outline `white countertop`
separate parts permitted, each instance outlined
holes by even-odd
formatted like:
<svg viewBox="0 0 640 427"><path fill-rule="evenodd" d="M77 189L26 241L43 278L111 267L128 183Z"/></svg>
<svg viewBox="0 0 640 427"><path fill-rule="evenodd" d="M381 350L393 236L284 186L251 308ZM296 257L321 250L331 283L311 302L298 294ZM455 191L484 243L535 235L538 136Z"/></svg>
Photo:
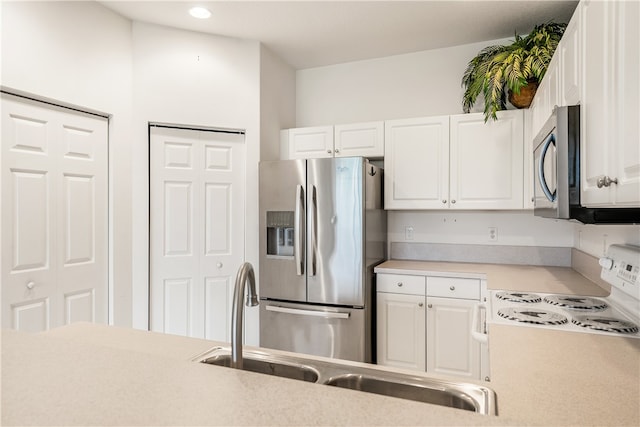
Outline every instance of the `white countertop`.
<svg viewBox="0 0 640 427"><path fill-rule="evenodd" d="M489 332L492 381L484 384L496 390L499 416L484 416L466 411L192 362L191 357L221 343L136 330L80 323L38 334L2 331L2 425L613 425L640 426L640 340L599 335L492 324ZM525 268L527 290L543 292L574 292L584 294L589 285L564 268ZM491 287L520 290L509 284L512 273L523 277L520 267L459 264L452 271L464 274L486 275ZM451 274L451 263L412 263L392 261L377 268L386 272L436 271ZM568 278L567 282L557 283L558 278Z"/></svg>
<svg viewBox="0 0 640 427"><path fill-rule="evenodd" d="M389 260L375 267L375 273L384 273L405 274L438 276L475 278L486 279L488 289L538 292L545 293L564 293L580 295L601 296L609 296L609 291L604 289L569 267L556 267L517 265L507 265L472 263L444 262L412 261L403 261Z"/></svg>
<svg viewBox="0 0 640 427"><path fill-rule="evenodd" d="M513 425L514 420L479 415L471 412L271 376L192 362L193 356L219 343L126 329L81 323L35 335L4 330L2 338L2 425L497 425Z"/></svg>

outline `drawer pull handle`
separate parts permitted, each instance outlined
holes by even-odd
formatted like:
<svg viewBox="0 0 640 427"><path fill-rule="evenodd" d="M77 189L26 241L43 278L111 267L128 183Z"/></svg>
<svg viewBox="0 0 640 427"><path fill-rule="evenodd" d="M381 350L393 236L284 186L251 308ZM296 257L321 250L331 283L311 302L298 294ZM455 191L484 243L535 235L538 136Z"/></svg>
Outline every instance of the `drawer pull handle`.
<svg viewBox="0 0 640 427"><path fill-rule="evenodd" d="M403 283L402 282L398 282L397 285L398 287L402 287L403 285Z"/></svg>
<svg viewBox="0 0 640 427"><path fill-rule="evenodd" d="M427 306L428 308L432 308L434 306L432 304L428 304Z"/></svg>
<svg viewBox="0 0 640 427"><path fill-rule="evenodd" d="M450 289L452 291L456 290L455 289L455 286L450 286L449 290Z"/></svg>
<svg viewBox="0 0 640 427"><path fill-rule="evenodd" d="M418 304L419 307L423 307L424 304L421 302L419 303Z"/></svg>

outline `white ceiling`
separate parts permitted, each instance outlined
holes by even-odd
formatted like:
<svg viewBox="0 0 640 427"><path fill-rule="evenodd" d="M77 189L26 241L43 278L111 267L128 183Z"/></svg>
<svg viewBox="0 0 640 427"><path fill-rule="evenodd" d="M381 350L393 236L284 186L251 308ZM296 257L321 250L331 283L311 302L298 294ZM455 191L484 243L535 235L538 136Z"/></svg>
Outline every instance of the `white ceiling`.
<svg viewBox="0 0 640 427"><path fill-rule="evenodd" d="M515 33L526 34L537 24L551 21L568 22L578 2L552 0L440 1L200 1L99 1L105 6L130 19L196 31L260 41L295 69L301 69L483 41L512 37ZM212 13L212 17L206 20L193 19L186 11L195 5L207 7Z"/></svg>

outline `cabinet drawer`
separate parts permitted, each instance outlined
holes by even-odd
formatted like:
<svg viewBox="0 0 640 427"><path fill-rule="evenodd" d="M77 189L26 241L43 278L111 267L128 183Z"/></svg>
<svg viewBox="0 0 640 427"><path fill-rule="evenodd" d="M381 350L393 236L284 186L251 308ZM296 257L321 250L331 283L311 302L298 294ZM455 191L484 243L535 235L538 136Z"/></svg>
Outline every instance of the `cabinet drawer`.
<svg viewBox="0 0 640 427"><path fill-rule="evenodd" d="M427 277L427 296L476 300L480 300L480 294L481 292L479 279L454 278L440 277Z"/></svg>
<svg viewBox="0 0 640 427"><path fill-rule="evenodd" d="M383 292L418 295L425 295L425 277L423 276L402 275L394 274L377 274L377 292Z"/></svg>

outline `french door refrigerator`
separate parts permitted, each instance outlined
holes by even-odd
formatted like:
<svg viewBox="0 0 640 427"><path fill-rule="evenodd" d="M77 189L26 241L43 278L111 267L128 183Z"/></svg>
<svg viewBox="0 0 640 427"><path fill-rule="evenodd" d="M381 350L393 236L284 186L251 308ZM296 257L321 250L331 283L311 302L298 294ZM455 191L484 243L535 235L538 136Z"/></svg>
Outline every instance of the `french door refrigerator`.
<svg viewBox="0 0 640 427"><path fill-rule="evenodd" d="M386 215L382 205L382 170L360 157L336 158L261 162L259 172L260 204L260 256L259 273L260 315L260 345L264 347L364 362L373 362L372 311L374 305L373 268L386 258Z"/></svg>

